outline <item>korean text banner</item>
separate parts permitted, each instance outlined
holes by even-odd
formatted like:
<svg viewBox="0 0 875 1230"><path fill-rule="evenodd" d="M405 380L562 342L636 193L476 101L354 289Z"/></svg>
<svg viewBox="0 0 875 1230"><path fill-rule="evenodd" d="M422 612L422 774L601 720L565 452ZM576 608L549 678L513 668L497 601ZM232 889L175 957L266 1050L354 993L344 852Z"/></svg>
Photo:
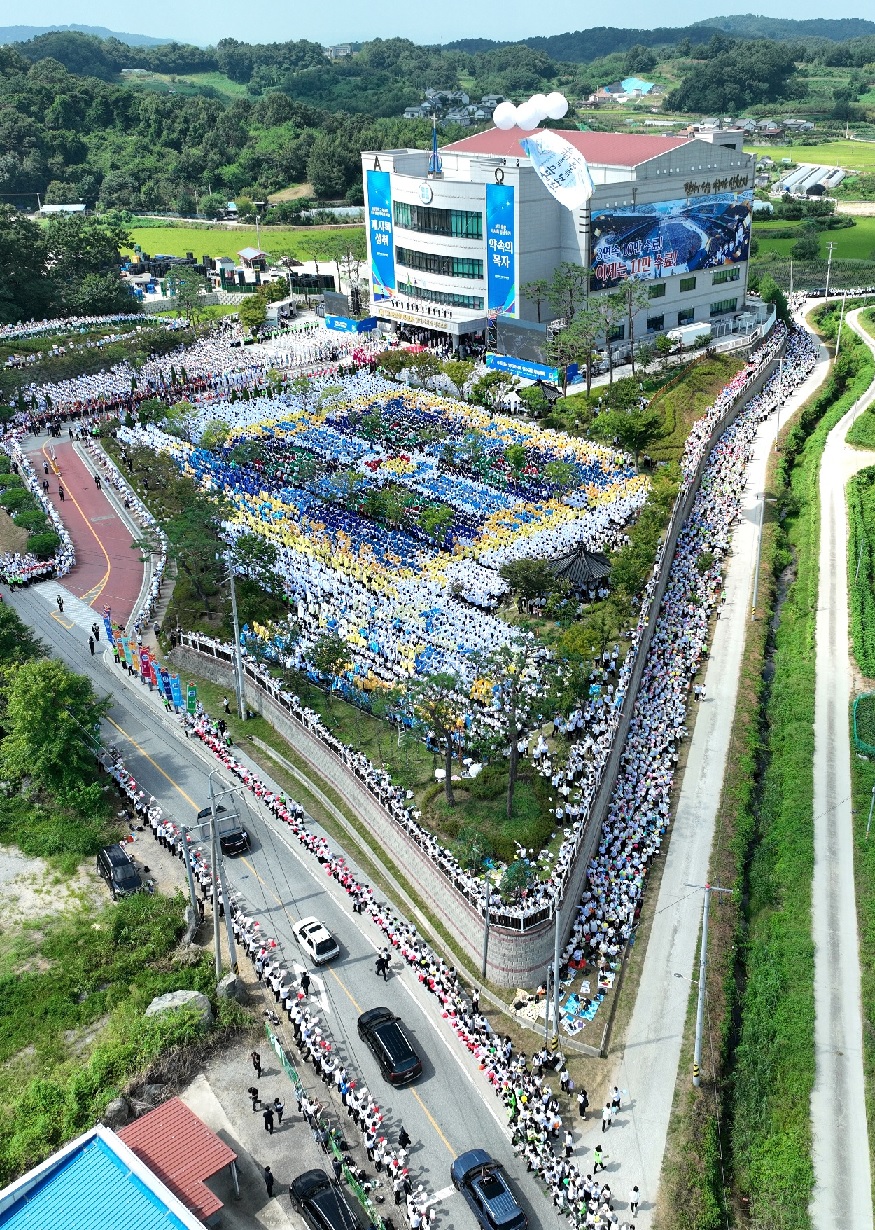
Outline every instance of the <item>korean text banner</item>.
<svg viewBox="0 0 875 1230"><path fill-rule="evenodd" d="M486 226L488 311L510 317L518 317L516 274L516 246L514 208L514 186L495 183L486 185Z"/></svg>
<svg viewBox="0 0 875 1230"><path fill-rule="evenodd" d="M389 299L395 288L395 276L390 172L368 170L366 175L367 181L367 202L369 237L371 260L372 299L376 301Z"/></svg>
<svg viewBox="0 0 875 1230"><path fill-rule="evenodd" d="M552 130L540 130L531 137L521 139L520 143L545 187L563 206L572 211L581 208L591 197L594 186L586 158L567 140Z"/></svg>
<svg viewBox="0 0 875 1230"><path fill-rule="evenodd" d="M628 278L647 280L723 267L747 260L749 255L753 193L747 191L681 199L641 206L613 207L591 211L591 290L611 289Z"/></svg>

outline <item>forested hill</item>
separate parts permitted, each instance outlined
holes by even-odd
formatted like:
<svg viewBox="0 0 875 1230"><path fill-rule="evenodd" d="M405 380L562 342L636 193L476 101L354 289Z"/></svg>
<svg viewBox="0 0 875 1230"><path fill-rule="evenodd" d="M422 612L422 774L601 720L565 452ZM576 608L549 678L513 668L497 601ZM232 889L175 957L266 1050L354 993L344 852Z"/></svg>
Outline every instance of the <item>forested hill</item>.
<svg viewBox="0 0 875 1230"><path fill-rule="evenodd" d="M0 26L0 44L23 42L51 32L74 32L93 36L102 39L112 38L131 46L155 46L165 44L173 40L138 34L122 33L96 26L72 24L56 26L38 26L24 25Z"/></svg>
<svg viewBox="0 0 875 1230"><path fill-rule="evenodd" d="M659 27L648 29L597 27L549 36L532 36L516 41L544 53L555 60L585 63L618 52L624 52L635 46L654 47L675 47L685 42L701 43L710 31L721 30L737 38L787 41L815 39L839 42L875 35L875 22L858 18L801 20L770 18L750 14L708 18L686 27ZM461 51L470 54L484 53L509 44L486 39L462 39L445 44L446 49Z"/></svg>

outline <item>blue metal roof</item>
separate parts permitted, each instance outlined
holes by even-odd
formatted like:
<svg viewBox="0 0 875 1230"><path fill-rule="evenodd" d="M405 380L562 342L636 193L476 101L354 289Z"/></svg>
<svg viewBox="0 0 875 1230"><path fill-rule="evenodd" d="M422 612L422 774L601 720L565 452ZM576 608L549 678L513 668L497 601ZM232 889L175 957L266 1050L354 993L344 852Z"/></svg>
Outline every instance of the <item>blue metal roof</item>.
<svg viewBox="0 0 875 1230"><path fill-rule="evenodd" d="M0 1214L0 1227L15 1230L44 1230L48 1227L62 1227L66 1230L160 1230L190 1230L188 1226L136 1175L105 1141L92 1136L77 1150L61 1157L38 1183Z"/></svg>

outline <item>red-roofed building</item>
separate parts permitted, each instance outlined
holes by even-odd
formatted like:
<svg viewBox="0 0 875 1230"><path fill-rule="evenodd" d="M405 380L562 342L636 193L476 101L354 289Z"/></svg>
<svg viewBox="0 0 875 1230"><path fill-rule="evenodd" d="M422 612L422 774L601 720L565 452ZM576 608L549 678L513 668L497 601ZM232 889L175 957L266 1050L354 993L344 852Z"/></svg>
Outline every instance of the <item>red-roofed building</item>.
<svg viewBox="0 0 875 1230"><path fill-rule="evenodd" d="M236 1154L178 1098L173 1098L118 1131L118 1135L132 1151L179 1199L202 1222L209 1223L223 1207L223 1203L206 1185L206 1181L224 1168L229 1166L234 1186L237 1191Z"/></svg>
<svg viewBox="0 0 875 1230"><path fill-rule="evenodd" d="M745 306L755 158L743 152L741 132L712 132L691 136L565 131L556 133L585 158L593 189L588 200L572 211L552 196L521 144L532 132L493 128L458 140L440 150L440 167L435 174L432 150L400 149L362 153L373 314L391 323L407 341L434 341L439 334L462 351L486 349L541 363L552 311L546 299L524 294L524 287L550 278L561 263L584 267L590 297L611 292L632 279L646 284L649 297L633 316L634 339L706 321L720 332ZM612 342L620 353L630 345L628 319L613 331Z"/></svg>

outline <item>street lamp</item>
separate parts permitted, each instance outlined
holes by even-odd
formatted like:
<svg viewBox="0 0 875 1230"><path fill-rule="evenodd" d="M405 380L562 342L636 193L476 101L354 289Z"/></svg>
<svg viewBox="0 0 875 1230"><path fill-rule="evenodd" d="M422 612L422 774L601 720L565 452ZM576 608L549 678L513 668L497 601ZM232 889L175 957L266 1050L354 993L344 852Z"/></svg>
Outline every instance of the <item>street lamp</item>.
<svg viewBox="0 0 875 1230"><path fill-rule="evenodd" d="M764 506L767 502L773 504L778 501L774 498L767 498L764 492L757 495L757 500L761 501L758 531L756 559L751 606L751 620L755 620L758 592L758 585L764 517Z"/></svg>

